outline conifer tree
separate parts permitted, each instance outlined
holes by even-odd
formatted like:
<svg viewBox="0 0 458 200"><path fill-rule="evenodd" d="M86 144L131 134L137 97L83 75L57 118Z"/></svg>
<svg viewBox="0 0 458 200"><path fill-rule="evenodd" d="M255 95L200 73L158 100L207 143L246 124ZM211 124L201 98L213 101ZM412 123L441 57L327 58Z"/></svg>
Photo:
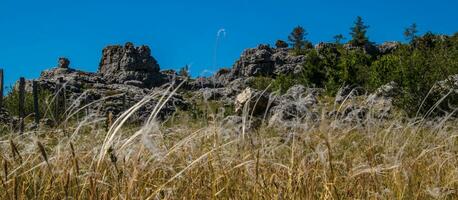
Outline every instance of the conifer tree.
<svg viewBox="0 0 458 200"><path fill-rule="evenodd" d="M366 25L365 25L363 21L362 17L358 16L355 22L354 21L354 25L351 29L351 33L350 34L352 37L351 41L350 39L350 44L354 46L358 46L360 47L370 43L368 37L366 36L367 30L370 27Z"/></svg>
<svg viewBox="0 0 458 200"><path fill-rule="evenodd" d="M416 39L417 35L418 32L416 23L413 23L413 24L406 28L404 32L405 39L411 43Z"/></svg>
<svg viewBox="0 0 458 200"><path fill-rule="evenodd" d="M306 48L310 48L312 45L310 42L305 39L308 34L306 30L302 27L301 26L296 26L288 37L288 39L296 52L299 53L302 49Z"/></svg>

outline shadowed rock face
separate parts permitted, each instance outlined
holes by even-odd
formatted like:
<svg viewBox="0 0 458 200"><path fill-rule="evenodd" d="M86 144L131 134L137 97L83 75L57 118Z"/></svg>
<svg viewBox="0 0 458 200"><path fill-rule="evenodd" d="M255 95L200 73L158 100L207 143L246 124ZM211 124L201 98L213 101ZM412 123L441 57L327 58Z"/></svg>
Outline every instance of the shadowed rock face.
<svg viewBox="0 0 458 200"><path fill-rule="evenodd" d="M144 45L136 47L131 43L127 43L123 46L117 45L104 48L98 71L107 82L108 83L114 83L123 84L126 82L138 81L142 83L144 87L151 87L160 85L163 81L160 71L159 73L160 68L156 60L151 55L150 47Z"/></svg>

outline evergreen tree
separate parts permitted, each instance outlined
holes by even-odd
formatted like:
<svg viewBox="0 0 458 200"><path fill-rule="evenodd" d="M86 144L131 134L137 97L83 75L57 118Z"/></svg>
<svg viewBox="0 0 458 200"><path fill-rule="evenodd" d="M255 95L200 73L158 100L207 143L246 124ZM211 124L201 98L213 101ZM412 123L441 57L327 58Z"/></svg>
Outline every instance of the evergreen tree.
<svg viewBox="0 0 458 200"><path fill-rule="evenodd" d="M354 27L351 28L351 32L350 34L352 37L350 44L354 46L358 46L360 47L370 43L368 37L366 36L367 28L368 30L369 26L365 25L362 19L359 15L354 23Z"/></svg>
<svg viewBox="0 0 458 200"><path fill-rule="evenodd" d="M416 23L413 23L413 24L406 28L404 32L405 39L411 43L416 39L417 35L418 32Z"/></svg>
<svg viewBox="0 0 458 200"><path fill-rule="evenodd" d="M305 39L308 34L304 28L300 26L296 26L288 37L288 39L296 52L297 53L301 53L299 52L305 48L309 48L312 47L312 44L308 41Z"/></svg>

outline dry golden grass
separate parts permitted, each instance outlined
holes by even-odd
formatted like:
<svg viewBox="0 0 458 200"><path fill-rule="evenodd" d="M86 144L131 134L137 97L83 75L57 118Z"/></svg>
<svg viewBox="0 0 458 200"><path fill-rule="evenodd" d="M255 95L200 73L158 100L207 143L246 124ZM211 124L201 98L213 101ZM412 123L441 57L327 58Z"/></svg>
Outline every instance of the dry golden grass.
<svg viewBox="0 0 458 200"><path fill-rule="evenodd" d="M107 132L101 119L88 119L75 123L66 124L64 129L47 130L43 129L19 135L12 133L0 136L1 181L0 199L458 199L458 121L447 118L438 121L408 120L399 117L385 121L367 120L360 124L345 124L338 120L323 119L319 122L298 122L298 128L285 129L262 126L255 130L246 129L243 135L236 129L221 128L221 119L212 119L199 123L192 123L186 117L178 116L166 125L157 123L154 119L158 108L144 125L140 127L126 125L125 121L140 103L112 123L112 127Z"/></svg>
<svg viewBox="0 0 458 200"><path fill-rule="evenodd" d="M217 121L210 121L208 126L200 128L190 128L181 123L169 129L157 127L140 133L138 138L130 138L138 131L134 128L124 128L116 135L106 152L101 152L106 133L102 128L92 124L86 125L78 133L72 134L75 128L70 128L66 131L43 131L31 132L21 136L10 134L1 138L1 158L2 166L0 199L7 199L416 199L458 199L458 131L456 122L447 122L439 126L415 124L393 120L375 125L341 128L331 128L331 122L325 120L310 130L286 130L263 127L255 131L250 131L244 136L222 132Z"/></svg>

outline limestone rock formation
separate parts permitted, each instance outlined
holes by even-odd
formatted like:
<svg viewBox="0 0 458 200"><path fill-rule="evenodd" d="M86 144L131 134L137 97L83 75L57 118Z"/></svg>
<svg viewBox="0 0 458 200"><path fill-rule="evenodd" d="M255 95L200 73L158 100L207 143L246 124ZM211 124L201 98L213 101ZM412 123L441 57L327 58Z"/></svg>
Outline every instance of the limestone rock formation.
<svg viewBox="0 0 458 200"><path fill-rule="evenodd" d="M288 90L284 95L278 97L276 101L276 105L271 108L270 113L269 126L279 126L284 127L291 128L295 126L300 122L304 120L314 120L318 118L318 114L315 110L315 106L318 102L317 98L320 93L319 90L308 89L301 85L295 85Z"/></svg>
<svg viewBox="0 0 458 200"><path fill-rule="evenodd" d="M384 43L378 46L377 45L378 51L379 53L383 55L388 54L393 52L400 47L401 44L398 42L384 42Z"/></svg>
<svg viewBox="0 0 458 200"><path fill-rule="evenodd" d="M235 77L267 76L274 76L282 74L286 74L295 73L299 72L306 57L302 55L295 56L291 54L287 48L280 48L274 49L267 45L260 45L256 48L250 49L245 50L242 54L240 58L234 65L231 72Z"/></svg>
<svg viewBox="0 0 458 200"><path fill-rule="evenodd" d="M348 85L339 89L337 93L335 98L335 102L336 104L340 104L349 99L351 99L356 96L362 95L364 92L364 90L362 88L349 86Z"/></svg>
<svg viewBox="0 0 458 200"><path fill-rule="evenodd" d="M160 69L159 65L155 59L151 55L151 51L149 47L144 45L136 47L131 43L127 42L124 46L117 45L113 46L109 46L103 49L102 57L100 62L98 71L107 83L115 83L122 84L128 81L139 81L143 83L142 86L147 87L158 86L164 82L164 78L159 71Z"/></svg>
<svg viewBox="0 0 458 200"><path fill-rule="evenodd" d="M252 49L248 49L243 52L240 58L235 64L232 71L236 76L247 77L251 76L268 75L272 75L274 70L274 62L272 59L273 49L266 45L260 45L256 48Z"/></svg>

